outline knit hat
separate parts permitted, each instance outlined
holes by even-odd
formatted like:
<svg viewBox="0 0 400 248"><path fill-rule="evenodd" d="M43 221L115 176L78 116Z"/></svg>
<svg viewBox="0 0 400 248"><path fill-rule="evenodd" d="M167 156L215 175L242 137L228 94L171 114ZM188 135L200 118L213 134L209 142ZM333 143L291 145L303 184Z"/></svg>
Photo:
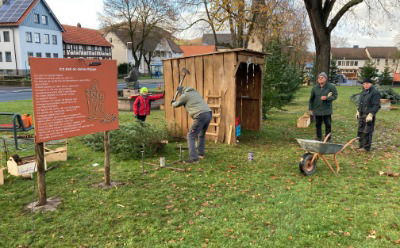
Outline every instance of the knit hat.
<svg viewBox="0 0 400 248"><path fill-rule="evenodd" d="M148 93L148 88L144 87L143 86L140 90L140 92L141 94L146 93Z"/></svg>
<svg viewBox="0 0 400 248"><path fill-rule="evenodd" d="M328 78L328 77L326 73L324 72L320 72L322 73L319 73L318 77L322 77L321 76L326 78L327 80Z"/></svg>
<svg viewBox="0 0 400 248"><path fill-rule="evenodd" d="M369 83L374 84L374 81L373 80L369 78L365 78L363 81L363 83Z"/></svg>

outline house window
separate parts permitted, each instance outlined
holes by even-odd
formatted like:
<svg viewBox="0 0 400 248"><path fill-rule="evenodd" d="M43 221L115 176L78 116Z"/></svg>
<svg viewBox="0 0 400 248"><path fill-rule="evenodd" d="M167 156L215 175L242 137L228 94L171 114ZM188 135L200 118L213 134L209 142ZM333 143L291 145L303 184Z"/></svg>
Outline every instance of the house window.
<svg viewBox="0 0 400 248"><path fill-rule="evenodd" d="M36 57L42 58L40 57L42 57L42 53L38 52L36 53Z"/></svg>
<svg viewBox="0 0 400 248"><path fill-rule="evenodd" d="M51 58L51 53L45 53L46 58Z"/></svg>
<svg viewBox="0 0 400 248"><path fill-rule="evenodd" d="M48 17L44 15L42 15L42 24L47 25L48 25Z"/></svg>
<svg viewBox="0 0 400 248"><path fill-rule="evenodd" d="M3 59L2 52L0 52L0 62L3 62Z"/></svg>
<svg viewBox="0 0 400 248"><path fill-rule="evenodd" d="M358 61L355 61L354 64L356 66L358 66Z"/></svg>
<svg viewBox="0 0 400 248"><path fill-rule="evenodd" d="M12 59L11 52L5 52L5 61L8 62L12 62Z"/></svg>
<svg viewBox="0 0 400 248"><path fill-rule="evenodd" d="M4 42L10 42L10 36L9 31L4 31L3 34L3 38Z"/></svg>
<svg viewBox="0 0 400 248"><path fill-rule="evenodd" d="M110 42L111 44L112 42L112 38L111 36L109 40Z"/></svg>
<svg viewBox="0 0 400 248"><path fill-rule="evenodd" d="M341 61L337 61L337 65L340 66L341 66Z"/></svg>
<svg viewBox="0 0 400 248"><path fill-rule="evenodd" d="M350 61L346 61L346 66L349 66L350 65Z"/></svg>
<svg viewBox="0 0 400 248"><path fill-rule="evenodd" d="M354 61L350 61L350 66L354 66Z"/></svg>
<svg viewBox="0 0 400 248"><path fill-rule="evenodd" d="M40 15L38 14L34 14L33 18L34 16L34 23L39 24L40 24Z"/></svg>
<svg viewBox="0 0 400 248"><path fill-rule="evenodd" d="M58 58L58 53L53 53L53 58Z"/></svg>
<svg viewBox="0 0 400 248"><path fill-rule="evenodd" d="M388 59L385 59L385 65L388 66Z"/></svg>
<svg viewBox="0 0 400 248"><path fill-rule="evenodd" d="M377 62L378 67L380 63L380 59L375 60L377 61Z"/></svg>
<svg viewBox="0 0 400 248"><path fill-rule="evenodd" d="M57 44L57 36L56 35L52 35L52 44L55 45Z"/></svg>
<svg viewBox="0 0 400 248"><path fill-rule="evenodd" d="M32 41L32 33L30 32L26 32L26 42L27 42L31 43Z"/></svg>
<svg viewBox="0 0 400 248"><path fill-rule="evenodd" d="M34 53L32 52L28 52L28 57L33 57L34 55Z"/></svg>
<svg viewBox="0 0 400 248"><path fill-rule="evenodd" d="M44 43L46 44L50 44L50 38L49 34L44 34Z"/></svg>
<svg viewBox="0 0 400 248"><path fill-rule="evenodd" d="M35 43L40 43L40 33L34 33L34 39Z"/></svg>

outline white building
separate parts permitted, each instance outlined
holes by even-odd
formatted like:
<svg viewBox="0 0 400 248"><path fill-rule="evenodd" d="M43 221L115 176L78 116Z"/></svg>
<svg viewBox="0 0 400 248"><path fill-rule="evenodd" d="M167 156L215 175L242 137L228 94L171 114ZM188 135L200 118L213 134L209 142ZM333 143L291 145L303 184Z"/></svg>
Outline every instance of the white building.
<svg viewBox="0 0 400 248"><path fill-rule="evenodd" d="M395 47L371 47L361 48L356 47L352 48L332 48L331 53L332 59L335 60L340 73L345 75L349 79L353 80L357 80L360 70L368 61L372 61L377 70L378 73L382 73L384 71L385 67L389 67L392 75L400 70L399 65L399 50Z"/></svg>
<svg viewBox="0 0 400 248"><path fill-rule="evenodd" d="M159 29L151 35L144 44L145 50L151 52L151 61L150 65L152 73L159 71L162 74L162 59L174 58L183 56L183 52L177 44L170 38L172 36L167 32ZM104 35L107 41L112 44L112 58L116 60L118 65L125 63L134 64L135 61L133 57L132 50L132 44L130 41L127 30L122 28L120 29L114 29L105 31ZM143 57L142 57L139 68L139 72L147 74L149 72L147 63ZM150 54L146 54L147 58ZM140 55L136 53L138 56Z"/></svg>
<svg viewBox="0 0 400 248"><path fill-rule="evenodd" d="M0 74L11 74L24 75L30 70L28 58L31 56L37 57L58 58L63 58L62 34L63 28L47 4L44 0L0 0Z"/></svg>

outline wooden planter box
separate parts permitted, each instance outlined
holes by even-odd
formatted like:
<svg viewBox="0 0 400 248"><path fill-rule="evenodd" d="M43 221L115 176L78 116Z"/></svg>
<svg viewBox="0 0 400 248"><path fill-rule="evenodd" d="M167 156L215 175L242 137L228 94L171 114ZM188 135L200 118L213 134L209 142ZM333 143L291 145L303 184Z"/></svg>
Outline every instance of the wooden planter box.
<svg viewBox="0 0 400 248"><path fill-rule="evenodd" d="M3 185L4 183L4 172L2 171L6 168L0 168L0 185Z"/></svg>
<svg viewBox="0 0 400 248"><path fill-rule="evenodd" d="M381 106L381 110L385 111L389 111L391 108L391 103L390 99L380 99Z"/></svg>
<svg viewBox="0 0 400 248"><path fill-rule="evenodd" d="M35 156L31 156L27 157L23 157L21 158L22 162L19 166L11 156L7 162L7 166L8 172L10 175L26 177L32 177L32 174L37 171L36 161L35 160ZM45 160L45 170L47 170L47 164Z"/></svg>

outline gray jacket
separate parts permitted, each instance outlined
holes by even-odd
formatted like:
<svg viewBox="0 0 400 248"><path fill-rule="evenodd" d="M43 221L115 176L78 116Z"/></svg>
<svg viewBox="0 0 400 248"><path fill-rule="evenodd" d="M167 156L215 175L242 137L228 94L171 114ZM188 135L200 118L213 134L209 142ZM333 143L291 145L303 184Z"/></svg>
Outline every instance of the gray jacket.
<svg viewBox="0 0 400 248"><path fill-rule="evenodd" d="M186 110L192 118L196 118L199 114L206 112L210 112L211 110L207 104L202 97L194 88L189 87L184 89L183 93L179 98L179 99L171 104L175 108L184 105L184 106Z"/></svg>

